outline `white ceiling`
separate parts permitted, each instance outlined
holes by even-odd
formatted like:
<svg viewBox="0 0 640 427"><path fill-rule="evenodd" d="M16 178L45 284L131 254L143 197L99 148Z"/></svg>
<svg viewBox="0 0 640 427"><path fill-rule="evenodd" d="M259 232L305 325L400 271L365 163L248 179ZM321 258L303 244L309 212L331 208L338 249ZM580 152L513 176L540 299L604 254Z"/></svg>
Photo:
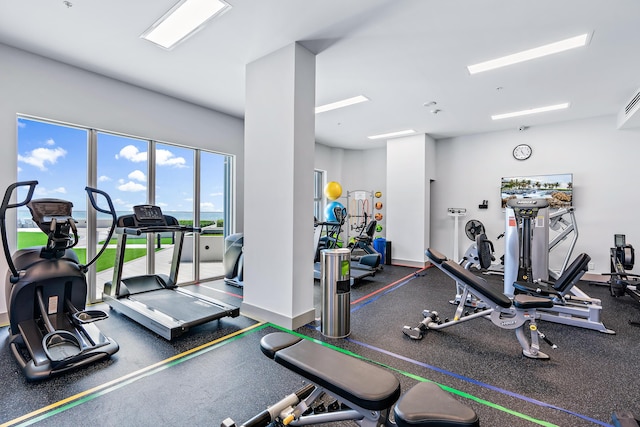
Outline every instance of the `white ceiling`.
<svg viewBox="0 0 640 427"><path fill-rule="evenodd" d="M517 128L618 113L640 86L640 3L636 0L318 0L227 0L233 7L188 40L168 52L138 37L178 0L71 0L71 8L61 0L7 0L0 2L0 42L238 117L244 117L245 65L297 40L317 55L317 106L361 94L370 98L370 102L316 115L316 141L332 146L357 149L384 146L384 142L369 141L366 136L411 128L438 138ZM465 66L587 32L594 32L589 46L483 74L469 75ZM489 115L554 104L570 101L570 109L493 122ZM429 112L435 108L442 110L437 115ZM434 100L437 106L423 106Z"/></svg>

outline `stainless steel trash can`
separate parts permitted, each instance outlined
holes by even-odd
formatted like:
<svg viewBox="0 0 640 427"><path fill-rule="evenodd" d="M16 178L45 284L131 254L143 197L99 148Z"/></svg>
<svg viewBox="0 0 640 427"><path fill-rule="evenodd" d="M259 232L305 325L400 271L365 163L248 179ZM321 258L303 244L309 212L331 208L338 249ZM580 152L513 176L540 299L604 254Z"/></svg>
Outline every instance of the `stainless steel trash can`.
<svg viewBox="0 0 640 427"><path fill-rule="evenodd" d="M321 289L322 293L321 328L321 333L325 336L332 338L342 338L350 335L350 249L346 248L339 248L337 249L325 249L321 251Z"/></svg>

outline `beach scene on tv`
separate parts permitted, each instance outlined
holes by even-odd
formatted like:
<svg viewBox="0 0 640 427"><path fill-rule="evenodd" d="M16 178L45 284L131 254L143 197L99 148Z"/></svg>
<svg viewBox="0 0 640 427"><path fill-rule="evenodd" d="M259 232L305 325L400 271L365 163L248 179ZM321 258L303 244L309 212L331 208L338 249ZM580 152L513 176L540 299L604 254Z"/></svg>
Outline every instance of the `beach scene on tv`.
<svg viewBox="0 0 640 427"><path fill-rule="evenodd" d="M571 207L573 202L573 183L572 174L555 174L553 175L525 176L519 177L503 177L501 184L501 192L502 208L505 208L508 200L515 198L542 198L547 199L551 208L558 208L556 209Z"/></svg>

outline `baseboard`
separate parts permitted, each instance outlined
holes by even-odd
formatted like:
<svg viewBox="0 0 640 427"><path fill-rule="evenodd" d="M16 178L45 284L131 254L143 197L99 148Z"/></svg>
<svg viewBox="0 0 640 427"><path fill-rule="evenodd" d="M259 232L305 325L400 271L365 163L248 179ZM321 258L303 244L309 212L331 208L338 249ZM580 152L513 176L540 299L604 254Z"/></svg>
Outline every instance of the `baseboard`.
<svg viewBox="0 0 640 427"><path fill-rule="evenodd" d="M8 325L9 323L8 313L0 313L0 327Z"/></svg>
<svg viewBox="0 0 640 427"><path fill-rule="evenodd" d="M399 259L394 258L393 257L391 266L392 265L410 267L422 268L426 267L429 263L428 261L421 261L423 262L418 261Z"/></svg>
<svg viewBox="0 0 640 427"><path fill-rule="evenodd" d="M582 281L595 282L605 283L609 280L610 276L605 276L601 274L597 273L588 273L588 272L583 275L581 279Z"/></svg>
<svg viewBox="0 0 640 427"><path fill-rule="evenodd" d="M307 311L292 318L276 313L272 312L260 307L243 302L241 305L241 314L250 318L262 321L273 323L288 329L293 330L315 321L315 308L311 308Z"/></svg>

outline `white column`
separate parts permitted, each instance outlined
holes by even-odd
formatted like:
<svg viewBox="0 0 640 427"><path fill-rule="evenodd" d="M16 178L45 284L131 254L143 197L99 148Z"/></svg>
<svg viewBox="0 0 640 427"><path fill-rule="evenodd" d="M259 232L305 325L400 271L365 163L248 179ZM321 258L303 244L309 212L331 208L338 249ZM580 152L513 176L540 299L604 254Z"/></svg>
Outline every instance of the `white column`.
<svg viewBox="0 0 640 427"><path fill-rule="evenodd" d="M315 55L298 44L292 44L248 64L246 70L244 218L244 300L241 309L243 314L293 329L315 320L313 300L313 184L315 129Z"/></svg>
<svg viewBox="0 0 640 427"><path fill-rule="evenodd" d="M430 183L435 177L435 141L429 136L425 134L420 134L387 141L387 183L386 187L387 199L385 207L386 213L387 240L392 242L392 263L421 267L425 265L425 250L429 246L430 234Z"/></svg>

